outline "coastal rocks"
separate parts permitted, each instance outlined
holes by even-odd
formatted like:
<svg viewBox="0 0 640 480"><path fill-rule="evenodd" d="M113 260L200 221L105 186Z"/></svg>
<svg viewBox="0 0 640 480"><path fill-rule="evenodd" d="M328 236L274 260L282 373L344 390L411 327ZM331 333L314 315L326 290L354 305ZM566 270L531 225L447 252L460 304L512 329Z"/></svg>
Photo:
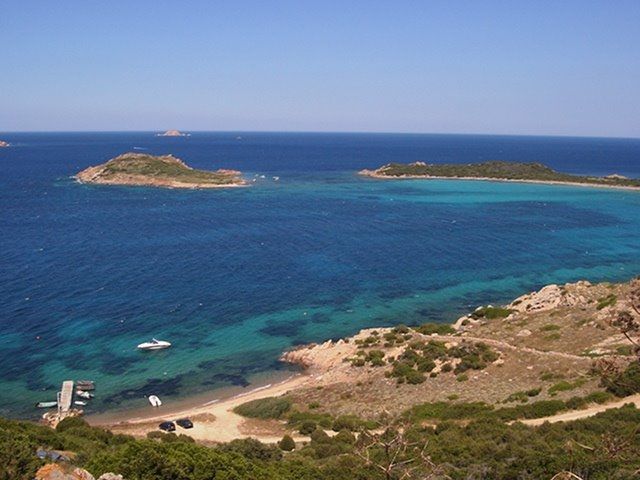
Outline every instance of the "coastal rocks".
<svg viewBox="0 0 640 480"><path fill-rule="evenodd" d="M85 470L80 468L58 464L47 464L40 468L36 473L35 480L95 480L95 477Z"/></svg>
<svg viewBox="0 0 640 480"><path fill-rule="evenodd" d="M10 144L8 142L0 140L0 148L7 147L9 147Z"/></svg>
<svg viewBox="0 0 640 480"><path fill-rule="evenodd" d="M280 358L280 361L294 365L297 365L304 369L308 369L313 363L313 354L312 350L318 345L314 343L315 344L310 344L301 346L293 350L290 350L283 353Z"/></svg>
<svg viewBox="0 0 640 480"><path fill-rule="evenodd" d="M561 287L555 284L551 284L544 287L541 290L519 297L508 306L509 309L522 313L529 313L545 311L560 307L572 307L584 302L584 297L580 294L579 290L591 286L590 282L579 282L572 285L575 291L568 291L569 284Z"/></svg>

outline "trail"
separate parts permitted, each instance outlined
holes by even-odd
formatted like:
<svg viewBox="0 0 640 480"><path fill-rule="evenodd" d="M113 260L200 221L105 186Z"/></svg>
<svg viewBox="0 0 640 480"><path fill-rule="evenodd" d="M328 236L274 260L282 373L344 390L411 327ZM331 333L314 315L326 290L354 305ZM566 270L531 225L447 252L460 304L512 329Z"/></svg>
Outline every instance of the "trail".
<svg viewBox="0 0 640 480"><path fill-rule="evenodd" d="M552 423L570 421L591 417L597 414L613 408L619 408L626 404L632 403L638 408L640 408L640 394L629 396L617 401L600 405L596 405L584 409L571 411L541 418L524 420L520 420L521 423L532 426L536 426L541 425L546 422Z"/></svg>
<svg viewBox="0 0 640 480"><path fill-rule="evenodd" d="M574 360L590 360L589 358L584 356L554 351L545 351L532 348L515 346L509 343L504 341L487 338L469 336L443 335L438 335L428 336L428 335L424 337L449 341L460 341L461 339L468 340L475 342L482 342L495 347L501 347L507 349L535 354L544 356L564 358Z"/></svg>

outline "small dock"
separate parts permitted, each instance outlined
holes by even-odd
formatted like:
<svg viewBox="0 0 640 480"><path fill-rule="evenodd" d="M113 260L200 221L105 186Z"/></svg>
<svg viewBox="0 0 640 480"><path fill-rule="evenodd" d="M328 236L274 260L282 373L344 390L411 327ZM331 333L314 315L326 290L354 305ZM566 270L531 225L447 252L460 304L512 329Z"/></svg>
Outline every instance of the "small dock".
<svg viewBox="0 0 640 480"><path fill-rule="evenodd" d="M62 383L62 388L59 393L58 404L58 412L61 419L65 417L69 412L71 408L73 398L74 386L74 382L71 380L67 380Z"/></svg>

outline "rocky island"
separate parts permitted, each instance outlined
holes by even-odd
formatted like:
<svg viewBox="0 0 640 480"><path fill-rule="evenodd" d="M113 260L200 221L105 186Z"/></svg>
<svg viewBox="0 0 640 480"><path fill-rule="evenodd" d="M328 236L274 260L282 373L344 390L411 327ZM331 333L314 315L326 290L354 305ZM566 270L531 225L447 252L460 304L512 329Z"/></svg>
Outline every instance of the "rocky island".
<svg viewBox="0 0 640 480"><path fill-rule="evenodd" d="M0 140L0 148L5 147L9 147L10 144L7 142Z"/></svg>
<svg viewBox="0 0 640 480"><path fill-rule="evenodd" d="M187 133L183 133L177 130L168 130L163 133L159 133L155 135L157 136L168 137L181 137L187 136L191 135Z"/></svg>
<svg viewBox="0 0 640 480"><path fill-rule="evenodd" d="M373 170L361 170L359 174L375 178L390 179L454 179L521 182L606 187L633 189L640 189L640 179L634 179L615 174L602 177L573 175L559 172L541 163L531 163L500 161L487 161L487 162L463 164L430 164L423 162L416 162L407 164L391 163Z"/></svg>
<svg viewBox="0 0 640 480"><path fill-rule="evenodd" d="M241 177L241 172L233 170L225 170L209 171L193 169L178 158L171 155L153 156L153 155L129 152L118 156L100 165L90 167L78 173L75 177L79 182L90 184L150 186L169 188L187 188L192 189L247 186L247 182Z"/></svg>

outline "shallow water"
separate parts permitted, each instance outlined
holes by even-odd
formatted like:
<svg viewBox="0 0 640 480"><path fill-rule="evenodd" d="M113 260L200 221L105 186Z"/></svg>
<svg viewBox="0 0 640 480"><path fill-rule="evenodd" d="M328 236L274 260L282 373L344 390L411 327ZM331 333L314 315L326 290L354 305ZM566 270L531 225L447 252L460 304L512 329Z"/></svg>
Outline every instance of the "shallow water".
<svg viewBox="0 0 640 480"><path fill-rule="evenodd" d="M640 272L640 192L508 183L456 181L384 181L360 178L355 171L391 161L477 161L491 159L540 161L567 172L640 176L640 140L416 135L196 133L187 138L158 138L149 133L99 133L91 134L2 134L15 146L0 151L0 229L0 415L33 415L33 402L53 399L62 379L92 378L99 388L89 411L144 406L144 394L158 394L165 402L228 385L245 386L256 375L279 368L278 353L294 344L344 336L367 326L454 320L457 315L481 303L498 303L548 283L583 279L615 281L629 278ZM173 153L198 168L237 168L256 181L252 188L209 191L182 191L147 188L82 186L69 178L73 173L135 147L154 153ZM137 352L135 346L153 336L171 341L175 346L164 352Z"/></svg>

